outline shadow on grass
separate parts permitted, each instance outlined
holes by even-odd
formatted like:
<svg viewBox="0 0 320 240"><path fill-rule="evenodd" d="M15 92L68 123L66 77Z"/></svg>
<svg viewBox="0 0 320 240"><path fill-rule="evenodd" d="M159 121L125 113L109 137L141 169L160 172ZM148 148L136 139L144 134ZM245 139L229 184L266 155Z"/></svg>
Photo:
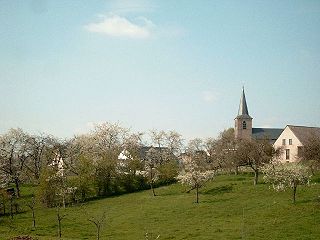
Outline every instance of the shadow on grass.
<svg viewBox="0 0 320 240"><path fill-rule="evenodd" d="M219 186L205 191L201 192L202 194L215 195L231 192L232 192L233 188L233 186L231 185L222 185L224 186Z"/></svg>

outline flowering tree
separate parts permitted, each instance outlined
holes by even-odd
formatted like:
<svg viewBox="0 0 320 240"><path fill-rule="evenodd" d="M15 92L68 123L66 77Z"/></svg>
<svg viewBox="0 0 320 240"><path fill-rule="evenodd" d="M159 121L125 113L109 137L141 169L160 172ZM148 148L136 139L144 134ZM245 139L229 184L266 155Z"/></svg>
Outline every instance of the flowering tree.
<svg viewBox="0 0 320 240"><path fill-rule="evenodd" d="M307 167L300 164L294 163L291 164L287 163L285 164L278 163L274 164L267 164L263 166L262 170L265 175L264 179L267 183L271 183L273 187L276 191L283 191L288 188L292 188L293 192L293 204L296 200L296 191L298 185L305 185L309 184L310 177L311 177L308 171Z"/></svg>
<svg viewBox="0 0 320 240"><path fill-rule="evenodd" d="M22 129L18 128L19 129L11 129L5 134L0 136L0 174L5 174L9 179L9 181L15 183L17 193L17 197L20 197L20 184L25 176L24 171L26 162L30 154L30 151L28 141L29 137L27 133L25 133Z"/></svg>
<svg viewBox="0 0 320 240"><path fill-rule="evenodd" d="M157 168L159 165L160 160L161 162L158 152L154 148L150 148L147 152L146 156L145 165L145 171L143 171L143 175L147 178L147 180L150 185L153 195L154 196L156 196L154 189L154 185L157 180L159 177L159 172Z"/></svg>
<svg viewBox="0 0 320 240"><path fill-rule="evenodd" d="M180 183L191 186L193 188L191 189L196 189L196 203L200 202L199 201L199 188L200 188L209 180L213 178L214 172L215 171L205 169L200 163L199 160L196 155L190 153L188 157L187 155L183 160L184 170L179 174L177 178Z"/></svg>

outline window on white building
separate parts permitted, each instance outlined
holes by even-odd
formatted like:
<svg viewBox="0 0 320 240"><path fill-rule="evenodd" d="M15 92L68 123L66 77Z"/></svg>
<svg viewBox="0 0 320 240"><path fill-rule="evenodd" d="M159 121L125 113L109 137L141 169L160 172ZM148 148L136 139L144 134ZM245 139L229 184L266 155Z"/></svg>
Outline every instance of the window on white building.
<svg viewBox="0 0 320 240"><path fill-rule="evenodd" d="M292 145L292 139L289 139L289 145Z"/></svg>
<svg viewBox="0 0 320 240"><path fill-rule="evenodd" d="M282 139L282 145L286 145L286 139Z"/></svg>

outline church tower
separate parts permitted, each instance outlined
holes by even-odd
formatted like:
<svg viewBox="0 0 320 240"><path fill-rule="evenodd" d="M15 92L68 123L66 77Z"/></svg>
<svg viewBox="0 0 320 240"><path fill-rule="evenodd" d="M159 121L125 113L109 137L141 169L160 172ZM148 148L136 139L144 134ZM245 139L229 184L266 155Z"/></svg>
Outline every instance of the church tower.
<svg viewBox="0 0 320 240"><path fill-rule="evenodd" d="M252 118L249 114L245 96L244 88L243 87L242 92L237 118L236 116L235 121L235 138L240 139L251 139L252 135Z"/></svg>

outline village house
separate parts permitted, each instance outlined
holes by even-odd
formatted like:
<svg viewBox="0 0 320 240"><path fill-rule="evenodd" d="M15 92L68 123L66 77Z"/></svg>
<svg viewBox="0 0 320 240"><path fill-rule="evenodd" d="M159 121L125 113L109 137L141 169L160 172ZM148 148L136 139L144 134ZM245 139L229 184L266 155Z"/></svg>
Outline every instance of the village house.
<svg viewBox="0 0 320 240"><path fill-rule="evenodd" d="M240 139L252 139L261 140L266 139L276 148L281 147L283 150L279 158L280 162L294 162L299 161L299 157L304 146L307 142L313 135L320 136L320 127L311 127L301 126L287 125L284 129L278 128L253 128L252 122L253 118L249 114L248 108L245 95L244 89L243 87L239 107L238 114L235 119L235 138Z"/></svg>

